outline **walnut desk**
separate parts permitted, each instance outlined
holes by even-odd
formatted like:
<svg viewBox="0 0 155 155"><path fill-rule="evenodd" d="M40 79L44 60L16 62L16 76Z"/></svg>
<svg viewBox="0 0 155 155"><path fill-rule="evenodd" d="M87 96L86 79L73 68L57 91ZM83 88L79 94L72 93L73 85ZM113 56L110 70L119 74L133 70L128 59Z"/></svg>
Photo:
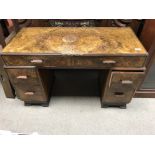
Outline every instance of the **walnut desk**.
<svg viewBox="0 0 155 155"><path fill-rule="evenodd" d="M130 102L136 90L142 81L145 71L145 63L148 54L133 32L130 28L112 28L108 27L102 28L59 28L37 27L33 28L23 28L2 51L0 56L3 62L3 67L8 75L9 78L18 98L24 101L25 105L40 104L47 107L54 79L55 70L62 69L83 69L81 70L90 69L95 69L100 71L98 80L99 82L101 103L102 107L113 106L126 107L126 104ZM105 74L104 70L107 70L107 74Z"/></svg>

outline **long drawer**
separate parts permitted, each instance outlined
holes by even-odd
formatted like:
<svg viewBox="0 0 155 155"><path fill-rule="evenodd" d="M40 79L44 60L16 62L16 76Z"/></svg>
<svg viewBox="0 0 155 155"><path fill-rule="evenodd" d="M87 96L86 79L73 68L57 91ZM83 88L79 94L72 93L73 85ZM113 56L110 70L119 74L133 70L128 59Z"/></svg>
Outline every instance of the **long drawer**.
<svg viewBox="0 0 155 155"><path fill-rule="evenodd" d="M143 67L145 66L146 56L70 56L64 55L66 56L54 55L2 55L4 61L6 65L11 66L37 66L48 67L67 68L73 67L78 68L88 68L86 67L95 68L113 68L117 67L122 68L120 67L133 68L138 68Z"/></svg>

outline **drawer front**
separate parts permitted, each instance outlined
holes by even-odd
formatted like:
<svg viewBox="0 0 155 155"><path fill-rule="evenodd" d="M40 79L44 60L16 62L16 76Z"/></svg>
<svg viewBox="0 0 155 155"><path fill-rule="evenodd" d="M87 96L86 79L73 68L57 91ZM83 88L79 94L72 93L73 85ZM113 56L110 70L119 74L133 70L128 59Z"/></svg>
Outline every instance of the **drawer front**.
<svg viewBox="0 0 155 155"><path fill-rule="evenodd" d="M145 57L133 57L129 56L131 57L124 56L126 57L117 56L113 56L112 58L112 56L96 57L84 57L80 56L82 57L74 57L74 66L80 67L85 66L92 67L103 68L101 67L106 68L116 68L114 67L122 68L124 67L129 68L140 67L144 67L145 63Z"/></svg>
<svg viewBox="0 0 155 155"><path fill-rule="evenodd" d="M16 95L22 100L25 101L35 102L38 101L38 102L47 101L47 97L45 95L43 91L42 91L40 86L30 86L29 84L29 87L21 87L15 86Z"/></svg>
<svg viewBox="0 0 155 155"><path fill-rule="evenodd" d="M8 68L10 69L7 68L6 70L9 76L12 83L18 86L21 85L27 86L25 84L25 83L34 85L38 85L39 83L39 79L36 71L35 68L30 68L28 69L24 68L20 69L10 68L12 69Z"/></svg>
<svg viewBox="0 0 155 155"><path fill-rule="evenodd" d="M125 87L132 86L135 90L137 87L143 79L144 75L144 72L111 72L111 75L109 81L109 85L110 87L116 84L118 84Z"/></svg>
<svg viewBox="0 0 155 155"><path fill-rule="evenodd" d="M142 81L144 77L144 73L142 72L112 72L109 79L109 83L107 83L106 88L104 92L104 96L103 98L104 102L107 102L113 104L120 104L120 105L125 103L129 103L131 100L135 92L135 91L139 85Z"/></svg>
<svg viewBox="0 0 155 155"><path fill-rule="evenodd" d="M15 66L35 66L52 67L61 67L65 66L68 67L72 65L72 61L70 57L55 56L43 55L29 56L31 55L25 56L19 56L12 55L8 56L3 56L3 58L5 62L6 65Z"/></svg>
<svg viewBox="0 0 155 155"><path fill-rule="evenodd" d="M146 57L142 56L118 56L60 56L40 55L36 55L38 56L30 55L25 56L23 55L18 56L14 55L3 55L3 58L6 65L15 66L34 66L53 67L67 67L65 68L72 67L83 68L88 67L107 68L120 67L118 68L125 67L131 68L134 67L144 67L145 63Z"/></svg>

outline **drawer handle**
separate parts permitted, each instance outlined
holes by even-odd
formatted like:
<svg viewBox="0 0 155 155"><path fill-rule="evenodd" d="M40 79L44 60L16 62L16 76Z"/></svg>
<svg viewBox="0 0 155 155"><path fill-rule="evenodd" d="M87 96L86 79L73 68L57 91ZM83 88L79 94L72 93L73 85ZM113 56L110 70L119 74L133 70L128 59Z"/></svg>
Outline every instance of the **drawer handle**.
<svg viewBox="0 0 155 155"><path fill-rule="evenodd" d="M25 79L29 78L25 75L20 75L22 76L18 76L15 78L20 79Z"/></svg>
<svg viewBox="0 0 155 155"><path fill-rule="evenodd" d="M26 92L23 94L30 96L34 95L34 92Z"/></svg>
<svg viewBox="0 0 155 155"><path fill-rule="evenodd" d="M115 92L114 95L120 97L124 96L124 93L122 92Z"/></svg>
<svg viewBox="0 0 155 155"><path fill-rule="evenodd" d="M37 60L31 60L31 63L38 63L39 64L43 62L43 60L39 59L35 59Z"/></svg>
<svg viewBox="0 0 155 155"><path fill-rule="evenodd" d="M115 64L117 62L113 60L103 60L102 63L105 64Z"/></svg>
<svg viewBox="0 0 155 155"><path fill-rule="evenodd" d="M122 80L121 83L124 84L133 84L133 81L127 80Z"/></svg>

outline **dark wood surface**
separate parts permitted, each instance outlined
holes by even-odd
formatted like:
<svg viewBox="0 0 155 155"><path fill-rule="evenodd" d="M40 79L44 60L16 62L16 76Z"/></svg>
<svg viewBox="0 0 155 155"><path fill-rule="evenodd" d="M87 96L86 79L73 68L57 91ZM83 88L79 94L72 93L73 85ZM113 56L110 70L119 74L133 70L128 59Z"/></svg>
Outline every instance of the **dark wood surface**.
<svg viewBox="0 0 155 155"><path fill-rule="evenodd" d="M37 54L41 53L44 54L48 53L52 55L90 55L131 55L135 54L138 55L147 55L147 52L134 33L131 28L126 28L102 27L94 27L80 28L82 27L75 28L71 27L67 28L65 27L61 28L55 27L56 28L46 27L40 27L34 28L35 27L23 28L11 41L1 52L7 54L15 53L20 54L24 53L31 54L29 53Z"/></svg>
<svg viewBox="0 0 155 155"><path fill-rule="evenodd" d="M84 26L92 26L91 23L95 24L95 26L103 26L123 27L130 26L139 37L140 35L140 38L147 51L151 51L149 50L151 46L155 35L154 32L155 31L154 26L155 26L154 23L155 20L145 20L127 19L113 19L107 20L109 19L105 19L103 20L91 20L90 25L84 24ZM15 26L19 24L19 26L20 28L28 26L32 26L34 27L38 26L42 27L53 26L74 26L78 24L80 26L82 26L81 23L85 23L84 20L38 20L40 19L32 20L27 20L19 19L17 24L17 20L15 20ZM143 84L142 87L146 86L145 89L146 90L142 89L137 92L139 97L141 91L142 96L140 97L145 96L145 98L148 94L148 98L150 96L147 90L150 86L154 87L154 77L153 79L154 74L153 65L150 64L153 64L154 56L153 57L154 52L149 52L150 54L150 56L148 60L148 65L147 69L148 75L147 73L146 79ZM0 40L2 45L5 46L5 40L4 35L0 35ZM153 90L151 90L152 97L154 95ZM0 31L0 34L2 34L2 31ZM9 83L9 82L10 81L6 82ZM144 29L143 27L144 24ZM8 89L10 88L9 86ZM143 94L146 93L145 95ZM146 85L147 83L147 87Z"/></svg>
<svg viewBox="0 0 155 155"><path fill-rule="evenodd" d="M4 92L6 97L9 98L15 98L15 93L14 89L10 83L10 81L7 74L6 73L4 69L0 67L0 79Z"/></svg>
<svg viewBox="0 0 155 155"><path fill-rule="evenodd" d="M109 105L114 106L112 105L119 106L123 106L125 103L125 105L130 102L137 88L144 77L144 72L124 72L112 71L111 73L110 71L107 79L105 87L101 90L103 90L101 98L102 104L103 107Z"/></svg>
<svg viewBox="0 0 155 155"><path fill-rule="evenodd" d="M15 92L11 84L8 76L6 72L3 67L3 63L4 64L2 59L0 55L0 79L4 92L6 97L9 98L14 98L15 96Z"/></svg>
<svg viewBox="0 0 155 155"><path fill-rule="evenodd" d="M146 20L145 21L145 22L143 30L140 36L140 39L147 51L149 52L150 49L155 38L155 20L153 19L148 20L150 19Z"/></svg>
<svg viewBox="0 0 155 155"><path fill-rule="evenodd" d="M78 56L71 56L67 55L63 56L59 55L51 56L53 55L47 55L41 54L36 55L32 54L26 55L21 55L17 54L11 55L4 55L6 54L2 55L2 56L6 65L13 66L34 66L51 67L56 68L54 67L61 68L125 68L141 68L145 67L146 59L147 58L146 55L139 56L137 55L121 56L121 53L120 56ZM132 63L135 62L137 63Z"/></svg>
<svg viewBox="0 0 155 155"><path fill-rule="evenodd" d="M124 28L119 29L115 28L71 28L28 28L29 32L22 33L22 30L4 49L1 54L4 61L4 67L15 90L18 97L25 102L26 105L33 104L38 104L42 103L43 105L49 101L50 97L50 93L53 87L53 82L56 76L56 70L61 69L84 69L77 73L80 74L84 73L86 69L90 71L96 69L95 75L97 73L96 78L98 84L100 80L100 87L102 87L101 96L101 103L102 107L109 106L125 107L127 103L129 103L142 80L144 75L146 58L147 58L147 53L142 45L131 30L132 29ZM42 47L40 42L38 42L38 38L48 43ZM47 33L45 39L40 32L41 32L42 30ZM54 37L49 37L49 29ZM100 39L100 35L104 35L104 40ZM35 36L37 43L33 42ZM100 48L106 43L103 49ZM119 46L116 42L120 42Z"/></svg>
<svg viewBox="0 0 155 155"><path fill-rule="evenodd" d="M4 32L3 32L1 24L0 25L0 45L3 47L5 47L6 43L5 44L5 39Z"/></svg>
<svg viewBox="0 0 155 155"><path fill-rule="evenodd" d="M20 27L55 27L84 27L82 26L89 27L131 27L138 36L140 35L141 31L142 28L145 20L129 19L60 19L40 19L28 19L22 20L24 19L18 19Z"/></svg>
<svg viewBox="0 0 155 155"><path fill-rule="evenodd" d="M15 97L15 93L14 89L11 84L10 81L10 80L6 72L3 67L4 63L1 56L0 57L0 80L2 84L3 89L6 97L10 98L14 98ZM8 37L9 33L9 31L7 27L6 20L2 19L4 20L0 19L0 46L1 46L4 48L6 45L6 38ZM16 33L19 30L16 20L13 20L14 24L14 28L15 27L14 29ZM1 47L0 47L0 51L1 51Z"/></svg>
<svg viewBox="0 0 155 155"><path fill-rule="evenodd" d="M48 87L51 86L52 77L48 74L43 72L38 72L38 69L34 67L30 68L22 68L24 69L18 68L10 68L4 69L6 70L8 74L12 84L15 89L16 93L18 97L26 102L30 102L30 101L34 103L38 101L39 102L47 102L49 99L49 91L50 91ZM45 80L45 74L48 78L48 79ZM50 85L48 85L44 83L48 83Z"/></svg>
<svg viewBox="0 0 155 155"><path fill-rule="evenodd" d="M137 92L136 91L135 97L155 97L155 28L154 30L155 24L155 20L146 20L144 26L143 30L141 34L140 39L141 40L143 44L146 48L149 54L149 56L147 60L146 66L147 70L146 71L146 75L144 80L141 86Z"/></svg>

